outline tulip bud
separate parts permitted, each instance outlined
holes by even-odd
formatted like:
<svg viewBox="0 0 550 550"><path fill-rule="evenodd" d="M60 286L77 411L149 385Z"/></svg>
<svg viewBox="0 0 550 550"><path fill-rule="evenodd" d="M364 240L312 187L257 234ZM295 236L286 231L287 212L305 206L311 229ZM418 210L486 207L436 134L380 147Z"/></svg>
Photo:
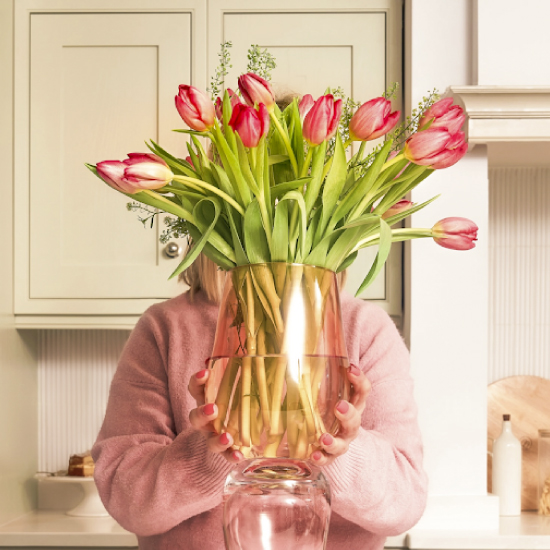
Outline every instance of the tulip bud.
<svg viewBox="0 0 550 550"><path fill-rule="evenodd" d="M240 103L234 106L232 116L229 122L229 126L239 135L245 147L256 147L262 137L266 135L269 128L269 114L265 105L260 103L258 111L253 107Z"/></svg>
<svg viewBox="0 0 550 550"><path fill-rule="evenodd" d="M418 165L428 166L434 169L441 169L451 166L457 162L466 154L468 146L466 142L464 133L461 131L452 134L447 130L443 128L431 128L414 134L406 141L403 152L404 156L410 161Z"/></svg>
<svg viewBox="0 0 550 550"><path fill-rule="evenodd" d="M337 130L342 110L342 101L339 99L335 101L333 95L329 94L319 97L304 118L303 129L303 136L311 146L315 146L331 139L335 134Z"/></svg>
<svg viewBox="0 0 550 550"><path fill-rule="evenodd" d="M438 101L426 110L419 122L419 131L426 127L426 129L441 128L446 129L449 133L454 134L460 130L465 121L465 116L462 108L457 105L453 105L453 98L445 98Z"/></svg>
<svg viewBox="0 0 550 550"><path fill-rule="evenodd" d="M184 85L179 85L179 93L175 98L176 107L181 117L191 129L198 131L204 131L209 129L214 126L215 120L215 110L214 105L210 99L199 89L192 86Z"/></svg>
<svg viewBox="0 0 550 550"><path fill-rule="evenodd" d="M393 216L401 213L413 207L414 203L410 201L406 200L400 200L395 204L388 209L382 216L383 220Z"/></svg>
<svg viewBox="0 0 550 550"><path fill-rule="evenodd" d="M432 229L432 235L435 242L443 247L455 250L468 250L474 248L478 229L477 225L472 221L468 219L459 217L450 217L441 220L434 225Z"/></svg>
<svg viewBox="0 0 550 550"><path fill-rule="evenodd" d="M99 176L108 184L119 191L128 194L133 194L145 189L157 189L165 186L172 180L174 176L164 161L159 157L153 154L135 153L130 153L127 159L122 162L118 161L103 161L98 163L96 167Z"/></svg>
<svg viewBox="0 0 550 550"><path fill-rule="evenodd" d="M299 112L301 121L303 121L308 112L310 111L314 104L313 98L311 94L307 94L302 97L299 103Z"/></svg>
<svg viewBox="0 0 550 550"><path fill-rule="evenodd" d="M349 128L350 138L355 141L368 141L376 139L384 135L394 128L400 116L400 111L395 111L391 114L391 102L383 97L379 97L362 104L351 118Z"/></svg>
<svg viewBox="0 0 550 550"><path fill-rule="evenodd" d="M186 156L185 160L190 164L191 168L195 169L191 156Z"/></svg>
<svg viewBox="0 0 550 550"><path fill-rule="evenodd" d="M269 112L274 108L275 102L273 93L269 82L254 73L248 73L238 77L238 87L245 102L251 107L263 103Z"/></svg>

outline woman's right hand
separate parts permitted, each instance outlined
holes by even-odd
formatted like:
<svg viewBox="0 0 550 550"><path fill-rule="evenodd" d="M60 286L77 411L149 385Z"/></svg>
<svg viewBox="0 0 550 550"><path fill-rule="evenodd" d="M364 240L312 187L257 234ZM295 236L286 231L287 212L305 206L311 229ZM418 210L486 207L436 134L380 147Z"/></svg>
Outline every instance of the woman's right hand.
<svg viewBox="0 0 550 550"><path fill-rule="evenodd" d="M242 461L244 457L241 452L232 448L234 441L231 435L226 432L219 435L214 432L212 421L217 417L218 411L216 404L205 404L204 387L209 375L209 369L204 369L191 377L188 387L189 392L195 400L198 407L190 411L189 418L191 423L194 428L207 433L207 447L212 452L222 454L228 462L235 463Z"/></svg>

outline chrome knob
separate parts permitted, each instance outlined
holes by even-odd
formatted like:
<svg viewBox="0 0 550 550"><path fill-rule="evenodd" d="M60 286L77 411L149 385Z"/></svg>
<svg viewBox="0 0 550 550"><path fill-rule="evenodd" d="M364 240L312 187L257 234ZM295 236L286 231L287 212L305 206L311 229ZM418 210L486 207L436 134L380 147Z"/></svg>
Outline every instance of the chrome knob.
<svg viewBox="0 0 550 550"><path fill-rule="evenodd" d="M164 254L169 258L175 258L179 256L181 254L182 250L178 243L174 242L169 242L164 249Z"/></svg>

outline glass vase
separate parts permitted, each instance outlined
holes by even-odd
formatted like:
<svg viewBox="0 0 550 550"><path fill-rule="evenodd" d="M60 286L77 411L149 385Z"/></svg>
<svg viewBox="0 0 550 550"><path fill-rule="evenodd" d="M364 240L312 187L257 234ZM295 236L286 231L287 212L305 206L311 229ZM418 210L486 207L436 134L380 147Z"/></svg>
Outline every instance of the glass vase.
<svg viewBox="0 0 550 550"><path fill-rule="evenodd" d="M229 432L233 437L235 449L239 449L246 458L274 458L307 459L319 446L319 439L324 432L336 434L339 426L333 411L338 400L349 400L350 385L345 372L349 366L343 332L336 274L328 270L308 265L277 263L241 265L228 273L218 319L213 351L209 363L210 374L205 389L206 403L216 403L219 417L213 422L216 433Z"/></svg>
<svg viewBox="0 0 550 550"><path fill-rule="evenodd" d="M330 518L330 494L328 482L321 472L302 461L283 459L253 459L240 464L231 472L226 481L224 496L224 515L223 524L226 550L277 550L282 549L321 550L325 548Z"/></svg>

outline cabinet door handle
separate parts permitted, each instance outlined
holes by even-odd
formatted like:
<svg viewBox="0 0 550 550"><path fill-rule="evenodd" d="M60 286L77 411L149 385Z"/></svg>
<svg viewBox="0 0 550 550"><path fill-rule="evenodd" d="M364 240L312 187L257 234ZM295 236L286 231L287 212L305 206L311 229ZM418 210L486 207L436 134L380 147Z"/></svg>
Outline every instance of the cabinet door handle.
<svg viewBox="0 0 550 550"><path fill-rule="evenodd" d="M171 258L175 258L179 256L181 254L182 250L181 246L178 243L174 242L169 242L164 249L164 253L166 257Z"/></svg>

